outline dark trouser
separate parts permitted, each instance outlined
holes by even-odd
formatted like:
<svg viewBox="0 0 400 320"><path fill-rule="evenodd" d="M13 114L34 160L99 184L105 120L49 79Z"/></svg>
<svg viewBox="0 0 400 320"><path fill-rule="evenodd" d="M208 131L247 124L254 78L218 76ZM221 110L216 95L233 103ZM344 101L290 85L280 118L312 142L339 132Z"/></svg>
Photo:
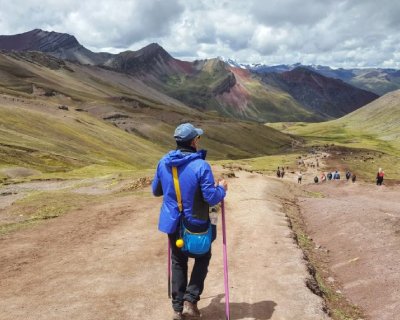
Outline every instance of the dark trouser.
<svg viewBox="0 0 400 320"><path fill-rule="evenodd" d="M200 300L200 296L203 292L205 279L208 272L208 267L211 257L211 250L203 256L196 257L189 283L188 283L188 260L189 256L181 251L181 249L177 248L175 244L177 238L177 234L169 234L168 236L171 244L172 276L172 306L175 311L182 311L183 307L183 301L187 301L195 303Z"/></svg>
<svg viewBox="0 0 400 320"><path fill-rule="evenodd" d="M383 181L383 177L378 177L377 180L377 185L382 185Z"/></svg>

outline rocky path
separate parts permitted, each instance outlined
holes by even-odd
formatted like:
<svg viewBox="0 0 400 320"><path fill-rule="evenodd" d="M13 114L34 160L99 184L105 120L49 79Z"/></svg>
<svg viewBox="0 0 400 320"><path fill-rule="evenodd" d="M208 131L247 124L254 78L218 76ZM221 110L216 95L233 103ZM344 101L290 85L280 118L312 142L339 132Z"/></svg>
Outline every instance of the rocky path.
<svg viewBox="0 0 400 320"><path fill-rule="evenodd" d="M167 238L156 230L160 199L153 198L147 189L143 193L116 198L109 202L81 209L31 228L0 237L0 319L8 320L29 319L170 319L171 306L167 296L166 263ZM287 220L277 199L286 192L285 184L281 181L256 174L238 172L237 177L229 179L230 189L226 202L232 319L294 319L320 320L328 318L322 310L322 300L309 291L305 284L307 273L300 249L293 242ZM222 238L219 224L219 236L213 248L213 256L202 299L199 304L204 319L224 319L224 296L222 258Z"/></svg>

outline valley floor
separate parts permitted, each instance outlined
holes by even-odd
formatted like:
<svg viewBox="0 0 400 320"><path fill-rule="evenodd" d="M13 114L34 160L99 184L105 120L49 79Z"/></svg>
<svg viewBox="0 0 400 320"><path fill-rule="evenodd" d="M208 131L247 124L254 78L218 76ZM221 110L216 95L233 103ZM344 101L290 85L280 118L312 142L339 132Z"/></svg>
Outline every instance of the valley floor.
<svg viewBox="0 0 400 320"><path fill-rule="evenodd" d="M166 236L156 231L160 199L152 197L147 188L133 193L117 196L104 203L92 204L72 211L55 219L50 219L30 228L16 231L0 237L0 318L5 320L32 319L170 319L171 306L167 297L166 250ZM294 241L279 199L286 194L287 183L257 174L240 171L235 173L237 178L229 178L230 189L226 202L231 309L231 319L294 319L320 320L329 318L323 311L323 301L306 287L306 280L309 276L302 253ZM224 319L224 296L222 254L222 237L219 223L219 236L213 247L213 256L202 299L198 304L204 319Z"/></svg>

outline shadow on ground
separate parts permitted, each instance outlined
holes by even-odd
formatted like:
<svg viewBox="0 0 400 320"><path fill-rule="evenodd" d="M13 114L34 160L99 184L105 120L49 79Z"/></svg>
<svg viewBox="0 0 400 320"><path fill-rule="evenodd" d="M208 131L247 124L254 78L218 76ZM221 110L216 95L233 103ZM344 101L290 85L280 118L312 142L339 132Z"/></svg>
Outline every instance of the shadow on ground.
<svg viewBox="0 0 400 320"><path fill-rule="evenodd" d="M252 304L248 303L230 303L230 320L248 319L249 318L257 320L266 320L271 319L272 315L277 304L273 301L260 301ZM224 294L219 295L215 296L207 307L201 309L202 317L204 319L212 319L214 320L225 319L225 301L223 300Z"/></svg>

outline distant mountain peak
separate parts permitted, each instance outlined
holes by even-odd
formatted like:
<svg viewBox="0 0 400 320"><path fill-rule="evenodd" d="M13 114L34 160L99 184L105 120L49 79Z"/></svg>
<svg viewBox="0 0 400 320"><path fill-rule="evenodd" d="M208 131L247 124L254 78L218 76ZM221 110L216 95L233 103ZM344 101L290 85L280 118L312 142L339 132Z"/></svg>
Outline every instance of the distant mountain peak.
<svg viewBox="0 0 400 320"><path fill-rule="evenodd" d="M159 54L160 54L163 56L172 58L166 50L161 46L157 43L152 43L144 47L137 51L135 52L148 56L153 56Z"/></svg>
<svg viewBox="0 0 400 320"><path fill-rule="evenodd" d="M52 31L51 32L40 29L34 29L24 33L14 35L0 36L0 49L3 49L9 51L13 50L18 51L32 51L53 52L58 50L63 49L77 48L81 46L75 37L66 33L60 33Z"/></svg>
<svg viewBox="0 0 400 320"><path fill-rule="evenodd" d="M232 67L238 68L247 69L247 66L238 62L237 60L230 58L229 58L222 56L218 56L217 59L227 64Z"/></svg>
<svg viewBox="0 0 400 320"><path fill-rule="evenodd" d="M291 70L283 72L274 72L266 73L262 76L265 83L282 88L310 111L322 115L327 119L340 117L378 98L374 93L357 88L338 79L330 78L319 73L310 66L299 66Z"/></svg>
<svg viewBox="0 0 400 320"><path fill-rule="evenodd" d="M144 48L148 48L154 50L160 50L160 49L164 50L163 47L158 44L159 43L153 42L155 43L151 43L144 47Z"/></svg>
<svg viewBox="0 0 400 320"><path fill-rule="evenodd" d="M300 65L284 73L298 73L311 74L315 74L317 76L321 76L321 75L310 67L302 65Z"/></svg>

